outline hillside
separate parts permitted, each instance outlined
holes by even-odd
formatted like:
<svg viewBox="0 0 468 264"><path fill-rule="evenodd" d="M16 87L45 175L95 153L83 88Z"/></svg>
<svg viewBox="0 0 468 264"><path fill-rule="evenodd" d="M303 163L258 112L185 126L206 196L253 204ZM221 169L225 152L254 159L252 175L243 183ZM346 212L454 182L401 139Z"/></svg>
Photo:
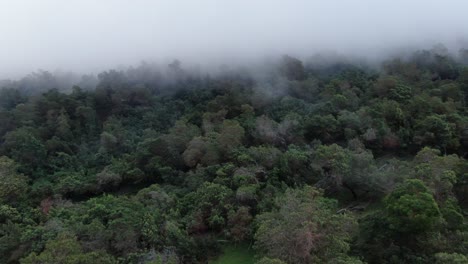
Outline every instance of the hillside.
<svg viewBox="0 0 468 264"><path fill-rule="evenodd" d="M439 47L385 60L376 68L349 60L305 61L285 55L274 64L240 69L226 67L216 73L189 71L178 60L161 69L147 63L128 69L102 72L95 78L88 76L74 86L47 72L37 72L19 80L2 82L0 96L0 263L206 263L217 259L226 263L246 258L261 264L290 263L468 263L468 229L466 217L468 208L468 72L466 50L454 57Z"/></svg>

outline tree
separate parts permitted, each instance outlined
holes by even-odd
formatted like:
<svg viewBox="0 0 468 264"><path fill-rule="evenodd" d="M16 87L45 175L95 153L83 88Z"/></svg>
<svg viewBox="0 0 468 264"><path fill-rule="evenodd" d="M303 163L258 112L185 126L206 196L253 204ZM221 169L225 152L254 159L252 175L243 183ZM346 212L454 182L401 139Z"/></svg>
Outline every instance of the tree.
<svg viewBox="0 0 468 264"><path fill-rule="evenodd" d="M292 185L304 183L311 183L311 177L310 173L311 167L310 168L311 155L311 151L306 148L302 149L294 145L290 145L287 151L284 152L279 162L278 166L280 170L281 176L280 174L281 179L288 183Z"/></svg>
<svg viewBox="0 0 468 264"><path fill-rule="evenodd" d="M257 216L256 220L258 227L255 236L255 247L258 252L270 258L276 258L287 263L325 263L346 254L349 249L349 244L354 224L353 218L347 214L336 214L337 208L337 204L335 200L324 198L319 190L307 186L300 189L288 189L283 196L277 198L274 211L266 212Z"/></svg>
<svg viewBox="0 0 468 264"><path fill-rule="evenodd" d="M333 115L315 115L310 118L306 120L305 129L305 135L308 140L319 139L325 142L333 142L339 134L339 123Z"/></svg>
<svg viewBox="0 0 468 264"><path fill-rule="evenodd" d="M194 167L198 164L209 165L214 165L218 163L221 157L221 155L218 143L219 135L218 133L213 132L204 137L196 137L191 140L188 144L187 149L183 152L182 156L186 165L190 167Z"/></svg>
<svg viewBox="0 0 468 264"><path fill-rule="evenodd" d="M243 127L237 121L233 120L225 120L222 125L220 133L217 140L220 148L223 153L227 154L235 148L241 145L244 137L245 131Z"/></svg>
<svg viewBox="0 0 468 264"><path fill-rule="evenodd" d="M65 141L69 141L73 139L73 135L71 130L70 119L68 115L65 110L65 109L62 108L58 117L57 118L56 123L57 121L56 130L56 135L60 138Z"/></svg>
<svg viewBox="0 0 468 264"><path fill-rule="evenodd" d="M444 151L448 147L454 148L458 147L459 143L454 134L453 127L446 119L446 116L442 115L432 115L427 117L421 121L416 125L415 132L414 140L416 144L422 145L426 144L432 146L441 147Z"/></svg>
<svg viewBox="0 0 468 264"><path fill-rule="evenodd" d="M256 264L285 264L287 263L278 259L272 259L267 257L263 257L263 258L256 262Z"/></svg>
<svg viewBox="0 0 468 264"><path fill-rule="evenodd" d="M8 263L17 261L23 252L22 252L21 248L22 242L23 242L21 238L26 232L25 226L30 225L35 223L25 214L23 214L15 208L8 205L0 205L0 262L4 263Z"/></svg>
<svg viewBox="0 0 468 264"><path fill-rule="evenodd" d="M249 207L239 207L236 211L232 210L229 212L228 217L229 234L235 242L239 242L248 239L251 235L251 228L252 216L249 211Z"/></svg>
<svg viewBox="0 0 468 264"><path fill-rule="evenodd" d="M100 173L96 174L96 177L97 183L100 187L100 188L109 186L117 186L121 183L122 179L122 176L117 173L116 173L108 166L103 169Z"/></svg>
<svg viewBox="0 0 468 264"><path fill-rule="evenodd" d="M225 226L228 213L232 207L233 191L224 186L219 184L206 182L194 192L190 193L184 197L181 203L181 210L187 215L189 223L188 227L191 233L203 233L209 229L218 230Z"/></svg>
<svg viewBox="0 0 468 264"><path fill-rule="evenodd" d="M252 162L260 165L268 169L271 169L277 165L280 159L282 154L280 150L274 147L263 146L259 146L257 147L251 147L245 151L242 152L243 155L247 153L249 157L244 157L246 158Z"/></svg>
<svg viewBox="0 0 468 264"><path fill-rule="evenodd" d="M397 84L395 87L390 90L389 98L394 100L398 102L404 102L409 100L412 96L412 91L411 87L401 84Z"/></svg>
<svg viewBox="0 0 468 264"><path fill-rule="evenodd" d="M5 137L4 147L8 152L11 158L18 162L22 165L20 170L26 173L32 173L36 169L40 167L44 167L46 165L44 161L47 155L45 147L41 140L35 135L34 129L25 127L22 127L6 134Z"/></svg>
<svg viewBox="0 0 468 264"><path fill-rule="evenodd" d="M117 261L110 255L101 251L96 251L85 253L75 236L65 233L57 235L57 238L52 240L47 243L44 251L39 254L32 253L28 256L20 261L21 264L52 264L56 263L69 264L91 264L95 263L112 264Z"/></svg>
<svg viewBox="0 0 468 264"><path fill-rule="evenodd" d="M286 55L285 54L282 58L280 67L280 71L288 80L295 81L301 81L306 79L307 75L304 69L303 63L299 59Z"/></svg>
<svg viewBox="0 0 468 264"><path fill-rule="evenodd" d="M258 117L255 122L255 129L254 136L259 142L267 144L276 145L280 145L283 143L282 140L278 134L278 123L273 120L272 120L266 116L262 115L263 116Z"/></svg>
<svg viewBox="0 0 468 264"><path fill-rule="evenodd" d="M183 156L184 161L187 166L191 167L195 167L200 161L203 157L206 151L206 143L203 139L202 137L196 137L190 141L186 150L184 151Z"/></svg>
<svg viewBox="0 0 468 264"><path fill-rule="evenodd" d="M217 132L223 124L223 122L228 111L224 109L223 109L213 113L211 112L207 112L203 114L203 130L205 134L207 134L211 132Z"/></svg>
<svg viewBox="0 0 468 264"><path fill-rule="evenodd" d="M319 146L313 154L312 163L312 167L319 173L320 177L317 181L316 186L323 188L330 193L337 193L344 189L348 190L354 200L364 195L377 195L382 194L387 187L385 180L378 174L372 153L363 149L357 149L353 151L343 148L336 144L333 144L328 146L324 145Z"/></svg>
<svg viewBox="0 0 468 264"><path fill-rule="evenodd" d="M0 91L0 109L10 110L14 108L19 104L23 103L26 101L26 97L17 89L11 88L1 88Z"/></svg>
<svg viewBox="0 0 468 264"><path fill-rule="evenodd" d="M4 156L0 156L0 201L4 203L17 203L21 200L20 198L26 194L28 187L28 178L25 176L17 172L17 166L14 161Z"/></svg>
<svg viewBox="0 0 468 264"><path fill-rule="evenodd" d="M385 200L385 205L388 215L390 224L390 228L397 232L406 233L417 233L431 230L440 219L440 212L438 206L429 190L422 181L414 179L406 180L406 181L394 190Z"/></svg>
<svg viewBox="0 0 468 264"><path fill-rule="evenodd" d="M435 256L435 264L464 264L468 263L468 257L465 255L457 253L446 253L440 252L442 253L437 253Z"/></svg>
<svg viewBox="0 0 468 264"><path fill-rule="evenodd" d="M200 129L196 126L187 122L184 120L178 120L175 124L169 131L169 133L161 136L149 143L147 147L150 153L154 155L160 156L163 160L169 164L177 167L183 165L183 153L187 148L192 140L200 136Z"/></svg>
<svg viewBox="0 0 468 264"><path fill-rule="evenodd" d="M453 189L454 186L457 181L457 176L463 173L460 169L463 162L457 155L449 155L441 156L441 152L438 150L425 147L417 153L413 160L414 168L414 177L423 181L433 194L437 202L442 203L447 199L454 196Z"/></svg>

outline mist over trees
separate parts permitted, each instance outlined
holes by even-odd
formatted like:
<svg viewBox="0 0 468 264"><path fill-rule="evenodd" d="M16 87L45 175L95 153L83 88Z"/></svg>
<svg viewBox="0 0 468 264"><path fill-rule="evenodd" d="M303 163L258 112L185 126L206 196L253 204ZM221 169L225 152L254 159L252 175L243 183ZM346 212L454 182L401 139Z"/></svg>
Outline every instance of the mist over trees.
<svg viewBox="0 0 468 264"><path fill-rule="evenodd" d="M83 76L67 73L35 72L17 80L0 82L0 263L207 263L222 254L226 245L247 245L255 254L254 263L467 263L468 157L468 53L466 48L455 55L439 44L431 49L386 58L377 65L343 57L319 54L303 60L289 55L280 56L264 65L226 66L212 72L183 66L185 62L176 60L164 66L150 63Z"/></svg>

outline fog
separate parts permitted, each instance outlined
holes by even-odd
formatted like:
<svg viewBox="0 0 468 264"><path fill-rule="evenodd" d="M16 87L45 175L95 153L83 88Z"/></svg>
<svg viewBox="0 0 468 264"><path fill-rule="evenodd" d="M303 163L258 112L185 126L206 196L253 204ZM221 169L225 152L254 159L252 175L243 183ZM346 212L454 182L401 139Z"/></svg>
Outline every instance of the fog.
<svg viewBox="0 0 468 264"><path fill-rule="evenodd" d="M72 71L82 74L95 72L124 65L135 65L142 61L164 62L177 58L184 62L207 66L211 65L244 63L269 56L287 54L300 57L307 57L324 50L337 52L341 54L374 58L402 49L426 48L441 42L453 51L467 44L468 30L468 2L464 0L379 0L223 0L169 0L165 1L123 0L84 0L78 1L40 0L0 0L0 78L18 78L37 69Z"/></svg>

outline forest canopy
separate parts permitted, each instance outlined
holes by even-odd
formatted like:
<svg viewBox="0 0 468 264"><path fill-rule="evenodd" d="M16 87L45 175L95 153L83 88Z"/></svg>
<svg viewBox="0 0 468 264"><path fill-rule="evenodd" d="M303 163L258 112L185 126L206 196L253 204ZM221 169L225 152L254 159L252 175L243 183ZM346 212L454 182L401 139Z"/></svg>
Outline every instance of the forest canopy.
<svg viewBox="0 0 468 264"><path fill-rule="evenodd" d="M256 254L252 261L260 264L275 263L354 263L468 263L468 107L468 49L452 56L444 47L438 46L433 49L417 51L408 56L388 58L377 67L344 59L319 60L317 56L305 61L286 54L271 65L244 68L226 67L215 73L188 70L177 60L162 68L146 63L123 70L109 70L94 76L86 76L73 83L46 71L35 72L19 80L0 82L0 263L206 263L217 258L227 245L245 245Z"/></svg>

